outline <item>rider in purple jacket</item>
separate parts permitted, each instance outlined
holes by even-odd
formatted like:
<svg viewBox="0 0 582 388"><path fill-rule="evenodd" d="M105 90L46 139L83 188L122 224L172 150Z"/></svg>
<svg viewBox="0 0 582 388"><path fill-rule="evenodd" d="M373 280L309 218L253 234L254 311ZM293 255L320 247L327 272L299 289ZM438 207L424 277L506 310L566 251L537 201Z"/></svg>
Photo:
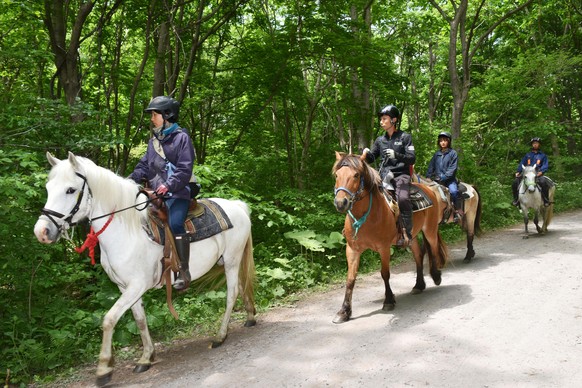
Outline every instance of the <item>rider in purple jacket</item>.
<svg viewBox="0 0 582 388"><path fill-rule="evenodd" d="M145 111L152 114L151 120L154 126L153 136L149 141L146 153L139 161L129 178L139 183L145 180L158 195L163 197L168 210L169 226L175 240L176 250L180 259L180 273L174 285L174 289L181 290L188 288L191 279L189 268L190 241L184 226L191 198L195 197L197 186L190 185L191 178L193 178L193 164L196 156L192 142L189 136L177 123L179 112L179 104L175 99L165 96L158 96L152 100Z"/></svg>

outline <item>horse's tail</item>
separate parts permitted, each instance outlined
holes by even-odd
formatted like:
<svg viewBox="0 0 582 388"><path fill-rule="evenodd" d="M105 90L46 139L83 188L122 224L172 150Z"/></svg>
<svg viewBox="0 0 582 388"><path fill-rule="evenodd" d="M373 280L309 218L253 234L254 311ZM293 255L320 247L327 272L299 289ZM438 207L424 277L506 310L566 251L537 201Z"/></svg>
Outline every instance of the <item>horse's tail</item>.
<svg viewBox="0 0 582 388"><path fill-rule="evenodd" d="M239 271L239 292L244 302L248 317L246 325L252 325L254 321L254 315L256 311L255 307L254 290L256 279L256 274L253 251L252 231L250 231L244 249ZM250 210L247 204L242 201L235 201L245 212L250 219Z"/></svg>
<svg viewBox="0 0 582 388"><path fill-rule="evenodd" d="M549 196L550 206L546 208L544 219L544 228L548 229L547 228L549 225L553 217L553 210L554 204L553 206L554 200L554 194L555 190L554 188L550 188L549 192Z"/></svg>
<svg viewBox="0 0 582 388"><path fill-rule="evenodd" d="M438 243L438 250L439 254L438 257L437 268L442 269L446 264L448 260L449 254L448 248L441 235L439 231L437 234L438 240L437 245Z"/></svg>
<svg viewBox="0 0 582 388"><path fill-rule="evenodd" d="M480 236L482 232L480 225L481 218L482 214L482 197L478 190L474 185L473 188L477 194L478 198L478 200L475 218L474 223L474 231L475 235Z"/></svg>
<svg viewBox="0 0 582 388"><path fill-rule="evenodd" d="M440 233L437 230L437 246L438 254L436 258L438 260L435 262L437 269L442 269L447 264L449 256L448 248ZM423 238L423 245L421 248L421 253L423 257L425 252L428 253L430 261L434 259L430 242L425 238Z"/></svg>
<svg viewBox="0 0 582 388"><path fill-rule="evenodd" d="M254 288L256 279L256 275L253 251L252 233L249 232L249 235L244 249L239 272L239 291L243 300L248 316L252 316L247 320L247 324L249 324L249 320L254 320L254 314L256 314L254 294Z"/></svg>

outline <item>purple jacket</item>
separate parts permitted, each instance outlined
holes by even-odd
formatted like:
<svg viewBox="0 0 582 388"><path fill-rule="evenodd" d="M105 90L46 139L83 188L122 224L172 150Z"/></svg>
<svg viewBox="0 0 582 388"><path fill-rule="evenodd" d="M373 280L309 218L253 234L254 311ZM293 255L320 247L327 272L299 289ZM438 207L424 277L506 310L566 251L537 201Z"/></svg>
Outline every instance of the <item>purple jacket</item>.
<svg viewBox="0 0 582 388"><path fill-rule="evenodd" d="M147 180L151 188L155 190L162 184L166 185L173 198L177 198L190 199L190 189L188 184L193 173L193 163L196 157L192 142L188 134L182 130L178 129L166 136L161 142L167 160L165 160L155 151L153 143L154 139L153 137L149 140L147 150L145 154L140 160L133 171L128 177L138 183ZM168 162L174 166L173 171L169 176L168 171L172 169Z"/></svg>

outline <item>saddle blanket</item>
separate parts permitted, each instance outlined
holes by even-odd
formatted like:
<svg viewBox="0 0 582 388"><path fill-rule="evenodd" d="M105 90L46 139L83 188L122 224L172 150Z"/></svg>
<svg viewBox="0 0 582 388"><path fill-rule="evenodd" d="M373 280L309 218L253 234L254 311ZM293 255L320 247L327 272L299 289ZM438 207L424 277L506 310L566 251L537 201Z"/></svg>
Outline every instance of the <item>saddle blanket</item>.
<svg viewBox="0 0 582 388"><path fill-rule="evenodd" d="M423 190L415 184L413 183L411 186L409 197L412 205L413 212L421 211L434 205L431 200Z"/></svg>
<svg viewBox="0 0 582 388"><path fill-rule="evenodd" d="M208 199L200 199L197 206L194 210L190 211L184 225L190 237L190 242L196 242L213 236L233 227L229 218L221 207L216 203ZM158 243L163 245L165 241L165 235L164 224L150 213L148 233L153 240Z"/></svg>

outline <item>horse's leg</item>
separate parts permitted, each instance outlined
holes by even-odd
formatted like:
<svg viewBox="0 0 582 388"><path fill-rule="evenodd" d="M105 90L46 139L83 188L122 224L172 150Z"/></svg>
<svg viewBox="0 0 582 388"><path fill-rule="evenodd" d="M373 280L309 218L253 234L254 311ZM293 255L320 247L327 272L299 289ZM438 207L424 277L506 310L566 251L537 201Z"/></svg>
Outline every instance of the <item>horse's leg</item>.
<svg viewBox="0 0 582 388"><path fill-rule="evenodd" d="M522 206L523 220L524 220L525 234L524 238L528 238L529 231L528 230L529 217L528 213L528 209Z"/></svg>
<svg viewBox="0 0 582 388"><path fill-rule="evenodd" d="M340 309L333 320L333 323L342 323L346 322L350 319L352 312L352 308L351 304L353 291L358 270L360 258L360 252L354 251L348 243L346 247L346 255L348 270L344 300Z"/></svg>
<svg viewBox="0 0 582 388"><path fill-rule="evenodd" d="M416 282L411 292L413 294L419 294L426 288L426 284L424 279L423 268L424 255L423 250L418 242L417 236L414 236L411 245L412 252L415 259L416 267ZM429 258L432 268L433 254L434 254L432 244L428 243L425 238L424 242Z"/></svg>
<svg viewBox="0 0 582 388"><path fill-rule="evenodd" d="M394 295L391 289L389 281L390 279L390 256L391 258L390 250L390 246L387 248L380 252L381 258L381 275L385 285L385 299L383 305L383 311L390 311L394 309L396 303Z"/></svg>
<svg viewBox="0 0 582 388"><path fill-rule="evenodd" d="M539 220L540 212L539 208L537 209L536 209L534 217L534 222L537 232L537 233L541 233L542 229L539 225Z"/></svg>
<svg viewBox="0 0 582 388"><path fill-rule="evenodd" d="M143 347L143 352L141 357L134 369L134 373L141 373L149 370L155 357L155 350L149 331L144 307L142 298L131 307L132 313L138 327L142 341Z"/></svg>
<svg viewBox="0 0 582 388"><path fill-rule="evenodd" d="M466 212L465 217L466 222L465 226L466 226L467 250L466 255L463 260L465 263L469 263L474 256L475 256L475 252L473 246L473 242L475 231L475 219L476 215L472 208Z"/></svg>
<svg viewBox="0 0 582 388"><path fill-rule="evenodd" d="M211 345L212 348L220 347L226 338L228 327L232 311L234 307L238 294L239 287L238 282L239 281L238 276L239 268L240 264L234 268L230 268L225 257L225 272L227 288L226 308L224 313L219 331L216 336Z"/></svg>
<svg viewBox="0 0 582 388"><path fill-rule="evenodd" d="M97 375L96 385L102 386L108 383L111 379L113 372L112 339L114 329L121 316L133 305L138 302L146 289L138 288L140 289L130 289L122 290L122 295L105 315L102 323L103 331L103 336L96 376Z"/></svg>

